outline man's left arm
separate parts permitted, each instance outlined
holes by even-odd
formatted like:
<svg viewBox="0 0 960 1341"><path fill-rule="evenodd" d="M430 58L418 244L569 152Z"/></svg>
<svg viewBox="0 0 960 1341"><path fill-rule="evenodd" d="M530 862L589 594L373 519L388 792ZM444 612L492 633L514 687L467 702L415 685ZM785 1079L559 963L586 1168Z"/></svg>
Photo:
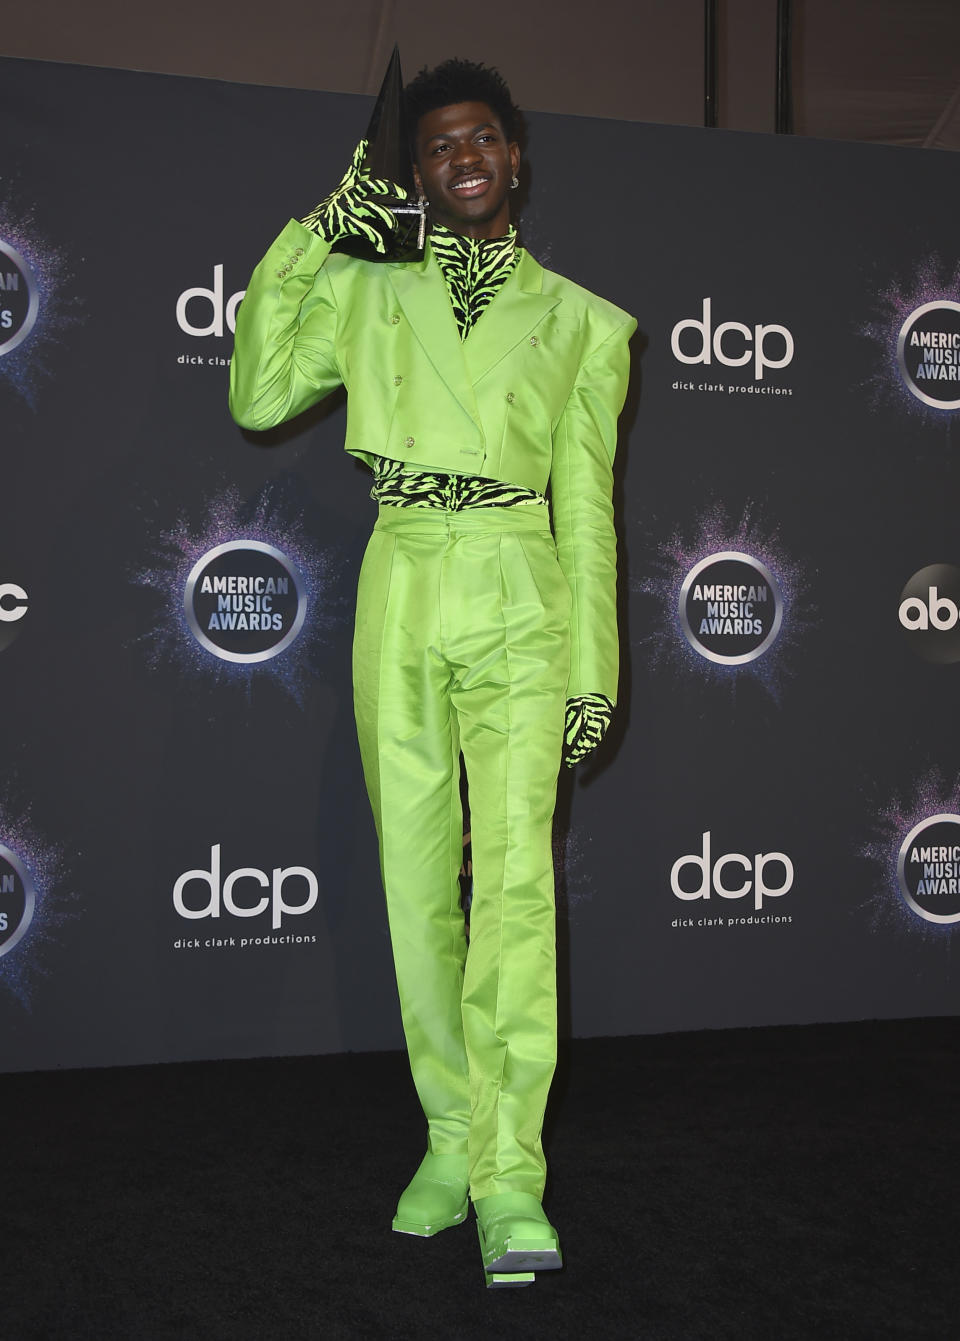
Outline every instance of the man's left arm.
<svg viewBox="0 0 960 1341"><path fill-rule="evenodd" d="M551 487L553 522L559 563L571 591L571 668L568 689L564 758L569 765L585 757L601 740L616 704L619 666L616 597L616 539L613 517L612 489L618 418L625 399L629 372L628 342L637 324L628 317L598 344L583 362L554 435Z"/></svg>

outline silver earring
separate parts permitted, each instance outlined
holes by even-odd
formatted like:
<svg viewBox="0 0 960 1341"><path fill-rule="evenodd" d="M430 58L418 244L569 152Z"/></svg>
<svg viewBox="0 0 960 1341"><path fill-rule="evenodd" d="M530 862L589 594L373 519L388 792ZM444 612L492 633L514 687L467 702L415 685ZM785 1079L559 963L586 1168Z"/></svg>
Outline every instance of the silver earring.
<svg viewBox="0 0 960 1341"><path fill-rule="evenodd" d="M519 185L519 178L515 175L511 178L510 187L512 189L517 189Z"/></svg>

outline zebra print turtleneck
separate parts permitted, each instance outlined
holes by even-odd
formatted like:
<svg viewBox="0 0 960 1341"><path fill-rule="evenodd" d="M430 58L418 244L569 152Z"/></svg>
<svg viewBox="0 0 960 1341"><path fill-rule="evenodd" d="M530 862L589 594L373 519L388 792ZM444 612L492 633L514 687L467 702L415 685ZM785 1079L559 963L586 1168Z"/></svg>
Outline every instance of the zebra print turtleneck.
<svg viewBox="0 0 960 1341"><path fill-rule="evenodd" d="M445 280L461 338L465 340L468 334L516 265L516 231L512 226L504 237L493 239L471 239L438 225L431 230L430 239L431 247Z"/></svg>
<svg viewBox="0 0 960 1341"><path fill-rule="evenodd" d="M430 245L446 284L461 340L466 340L482 314L513 270L517 262L516 231L512 226L504 237L493 239L470 239L436 224L430 232ZM374 461L374 485L370 496L382 504L404 507L429 507L453 510L486 506L545 505L546 499L538 492L518 486L470 475L451 474L428 471L399 461L380 457Z"/></svg>

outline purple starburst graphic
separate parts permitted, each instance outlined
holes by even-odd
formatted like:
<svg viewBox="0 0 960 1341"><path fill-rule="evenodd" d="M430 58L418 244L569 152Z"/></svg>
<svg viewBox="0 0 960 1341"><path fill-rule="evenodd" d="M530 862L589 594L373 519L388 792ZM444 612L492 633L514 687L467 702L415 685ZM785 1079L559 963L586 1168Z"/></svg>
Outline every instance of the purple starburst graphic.
<svg viewBox="0 0 960 1341"><path fill-rule="evenodd" d="M62 849L48 842L34 826L29 808L19 809L0 800L0 843L15 855L25 868L34 888L34 904L32 917L26 933L7 953L0 955L0 982L28 1011L31 1007L36 987L50 973L49 952L59 941L63 927L78 916L75 894L66 888L67 872Z"/></svg>
<svg viewBox="0 0 960 1341"><path fill-rule="evenodd" d="M900 373L898 361L898 341L900 332L907 318L921 306L938 301L960 302L960 261L950 269L933 253L918 266L911 280L895 280L877 294L874 315L859 328L859 333L874 342L880 353L875 371L864 383L872 409L881 410L894 405L912 415L926 420L941 419L954 411L926 404L911 392Z"/></svg>
<svg viewBox="0 0 960 1341"><path fill-rule="evenodd" d="M875 891L866 904L874 931L890 928L913 935L937 939L950 938L960 927L960 923L934 923L920 916L907 905L901 889L898 872L899 853L905 837L927 817L945 814L960 814L960 777L947 784L940 770L932 769L917 781L907 802L899 798L878 807L871 837L861 850L861 855L879 865L881 873Z"/></svg>
<svg viewBox="0 0 960 1341"><path fill-rule="evenodd" d="M19 204L14 190L0 205L0 239L18 252L30 269L38 292L39 306L35 325L22 343L0 357L0 376L10 384L32 409L36 411L40 389L53 376L52 355L61 343L64 332L83 321L82 302L72 291L76 287L65 249L54 245L44 238L33 207ZM10 182L6 179L3 186L10 192Z"/></svg>
<svg viewBox="0 0 960 1341"><path fill-rule="evenodd" d="M785 552L774 531L754 516L749 503L735 524L722 505L716 504L703 514L691 539L678 531L656 548L649 575L634 580L633 591L656 599L652 630L641 640L654 667L674 674L709 679L734 688L741 676L755 679L778 705L784 681L792 674L791 656L800 638L815 623L807 606L808 583L802 566ZM763 564L776 579L783 605L782 624L775 640L757 659L736 665L713 661L701 655L684 636L680 615L681 588L687 575L701 561L725 552L743 553Z"/></svg>
<svg viewBox="0 0 960 1341"><path fill-rule="evenodd" d="M589 849L592 840L580 826L574 825L568 829L554 828L552 843L555 874L556 897L558 908L572 918L579 906L592 900L595 891L593 878L590 872Z"/></svg>
<svg viewBox="0 0 960 1341"><path fill-rule="evenodd" d="M272 502L272 487L267 484L256 499L245 504L236 488L229 487L209 501L205 521L195 530L183 514L171 529L160 536L155 559L133 574L133 581L154 591L162 598L159 618L142 637L151 667L171 662L190 676L211 677L215 683L229 681L243 685L250 695L256 676L279 682L301 707L313 656L335 626L341 624L347 613L347 599L336 589L342 565L331 551L318 551L305 532L302 517L291 518ZM280 551L299 572L306 592L306 618L300 632L280 654L254 663L224 660L199 642L190 629L184 609L184 594L187 580L198 561L218 546L237 541L254 541Z"/></svg>

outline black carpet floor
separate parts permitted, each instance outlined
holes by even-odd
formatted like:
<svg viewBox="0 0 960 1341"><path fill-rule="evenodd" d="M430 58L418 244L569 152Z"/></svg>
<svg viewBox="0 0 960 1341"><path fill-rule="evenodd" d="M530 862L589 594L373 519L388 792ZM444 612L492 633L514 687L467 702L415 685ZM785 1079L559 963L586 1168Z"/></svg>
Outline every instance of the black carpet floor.
<svg viewBox="0 0 960 1341"><path fill-rule="evenodd" d="M55 1338L279 1338L651 1338L960 1338L960 1227L957 1143L960 1126L959 1019L940 1019L579 1041L564 1049L547 1136L551 1171L546 1206L560 1232L566 1266L525 1289L486 1291L473 1220L426 1241L390 1233L395 1197L422 1156L422 1126L403 1056L391 1053L0 1076L2 1281L0 1333L4 1341Z"/></svg>

